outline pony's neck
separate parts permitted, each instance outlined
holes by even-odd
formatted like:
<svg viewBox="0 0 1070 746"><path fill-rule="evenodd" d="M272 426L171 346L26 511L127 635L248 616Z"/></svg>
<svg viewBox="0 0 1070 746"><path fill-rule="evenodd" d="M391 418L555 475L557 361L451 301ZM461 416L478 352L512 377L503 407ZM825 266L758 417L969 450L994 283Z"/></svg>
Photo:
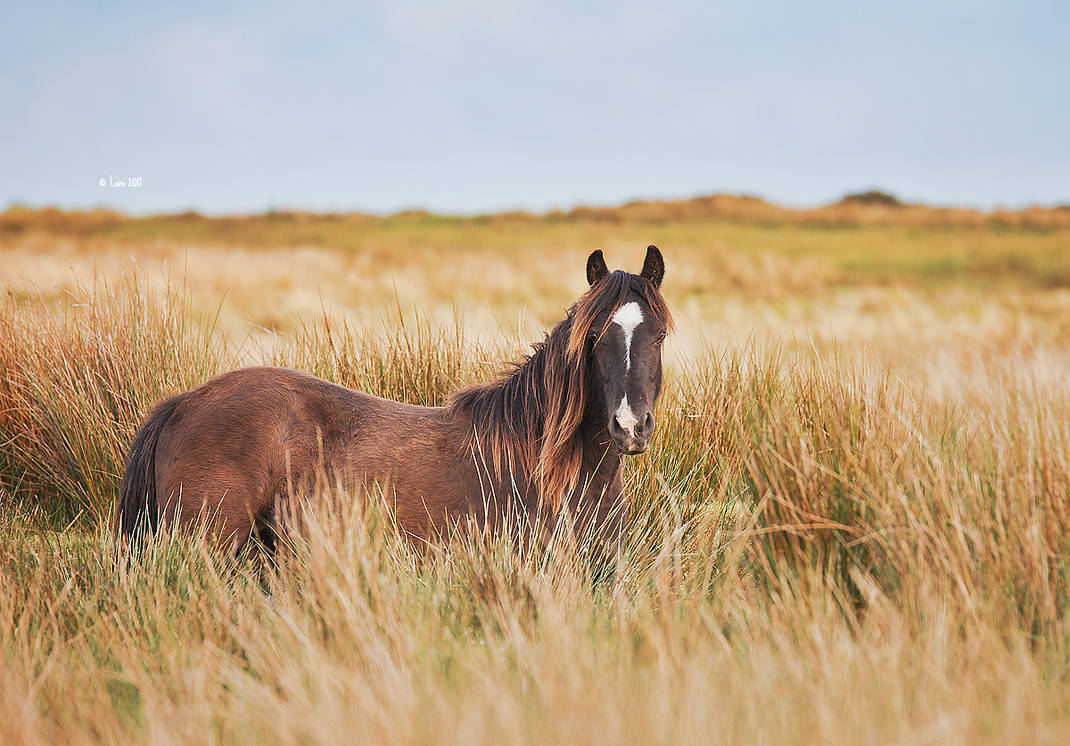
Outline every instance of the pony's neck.
<svg viewBox="0 0 1070 746"><path fill-rule="evenodd" d="M468 433L466 447L476 447L487 462L498 468L503 475L511 471L513 476L529 480L535 477L547 439L559 438L564 434L560 431L562 403L560 397L574 398L575 406L582 407L573 429L562 442L570 443L564 454L575 453L579 456L577 480L580 489L584 484L601 492L606 484L612 482L620 470L620 453L612 446L604 418L605 408L591 386L591 381L572 377L567 349L571 318L567 318L553 329L542 342L536 343L532 354L506 371L496 382L470 387L457 393L448 405L455 414L464 416L462 422ZM567 393L560 388L567 385L585 387L580 394ZM552 422L556 410L559 419Z"/></svg>
<svg viewBox="0 0 1070 746"><path fill-rule="evenodd" d="M533 476L545 428L546 394L543 379L547 352L544 344L536 346L535 353L505 371L497 380L490 383L471 386L456 393L447 406L465 430L464 447L480 455L480 459L519 484L528 481Z"/></svg>

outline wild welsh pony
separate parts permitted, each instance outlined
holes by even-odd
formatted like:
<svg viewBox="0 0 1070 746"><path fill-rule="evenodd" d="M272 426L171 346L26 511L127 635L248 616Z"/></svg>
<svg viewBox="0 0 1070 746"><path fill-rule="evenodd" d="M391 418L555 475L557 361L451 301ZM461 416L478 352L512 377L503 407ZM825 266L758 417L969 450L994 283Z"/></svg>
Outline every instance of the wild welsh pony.
<svg viewBox="0 0 1070 746"><path fill-rule="evenodd" d="M141 539L165 526L184 527L200 520L213 542L237 550L256 534L272 552L279 508L303 493L320 473L341 475L380 489L400 530L415 541L434 540L465 521L491 528L519 515L544 528L566 511L605 550L617 544L623 529L628 502L622 488L622 456L645 452L655 429L654 407L662 386L661 347L672 321L660 290L665 266L659 249L649 246L641 273L609 272L600 249L588 256L586 271L589 289L525 359L509 367L495 382L463 389L443 407L414 406L352 390L301 372L273 367L247 368L219 375L198 387L157 404L132 440L119 497L117 527L121 540Z"/></svg>

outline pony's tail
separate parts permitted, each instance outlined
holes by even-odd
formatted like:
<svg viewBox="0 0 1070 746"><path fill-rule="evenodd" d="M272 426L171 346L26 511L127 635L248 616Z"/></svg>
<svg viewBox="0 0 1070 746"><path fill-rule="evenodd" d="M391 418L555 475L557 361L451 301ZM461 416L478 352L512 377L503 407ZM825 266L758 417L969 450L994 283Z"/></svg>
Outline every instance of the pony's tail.
<svg viewBox="0 0 1070 746"><path fill-rule="evenodd" d="M175 409L186 398L185 393L160 402L152 411L135 436L130 446L126 466L119 493L116 527L119 538L124 543L141 538L142 534L153 535L159 526L159 507L156 489L155 468L156 445L162 431Z"/></svg>

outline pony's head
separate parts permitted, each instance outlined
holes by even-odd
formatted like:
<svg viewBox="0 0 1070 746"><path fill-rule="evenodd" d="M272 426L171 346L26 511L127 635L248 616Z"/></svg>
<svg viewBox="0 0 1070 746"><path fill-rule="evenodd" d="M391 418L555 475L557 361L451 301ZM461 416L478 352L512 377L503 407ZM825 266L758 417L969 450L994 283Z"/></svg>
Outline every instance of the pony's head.
<svg viewBox="0 0 1070 746"><path fill-rule="evenodd" d="M654 406L662 385L661 343L673 323L659 289L665 270L660 250L650 245L641 273L608 272L601 250L593 252L587 260L587 278L591 286L541 342L535 344L533 354L507 371L497 382L467 388L452 397L453 410L468 413L472 421L472 447L477 445L500 475L518 466L538 485L540 492L554 507L581 485L585 422L607 430L618 453L635 454L645 451L655 428Z"/></svg>
<svg viewBox="0 0 1070 746"><path fill-rule="evenodd" d="M604 412L606 427L615 446L624 454L638 454L646 451L656 426L654 408L662 386L662 343L671 327L671 317L659 290L664 274L664 260L656 246L649 246L642 269L638 275L619 270L609 273L601 250L594 251L587 260L587 280L592 288L576 303L569 343L570 353L585 356L590 400L587 406L599 408Z"/></svg>

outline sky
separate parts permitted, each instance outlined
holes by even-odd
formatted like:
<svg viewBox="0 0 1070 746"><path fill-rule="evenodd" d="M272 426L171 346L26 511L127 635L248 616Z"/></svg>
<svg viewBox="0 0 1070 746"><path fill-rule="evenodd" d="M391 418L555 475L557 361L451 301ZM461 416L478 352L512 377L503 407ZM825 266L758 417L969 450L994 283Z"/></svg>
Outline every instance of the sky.
<svg viewBox="0 0 1070 746"><path fill-rule="evenodd" d="M926 2L558 2L554 0L397 0L393 2L93 3L44 1L6 4L0 24L0 205L108 206L135 214L195 209L211 214L290 209L388 212L412 207L463 214L517 208L530 210L726 192L756 194L787 205L817 205L864 188L879 187L911 201L983 207L1070 203L1070 2L933 0Z"/></svg>

